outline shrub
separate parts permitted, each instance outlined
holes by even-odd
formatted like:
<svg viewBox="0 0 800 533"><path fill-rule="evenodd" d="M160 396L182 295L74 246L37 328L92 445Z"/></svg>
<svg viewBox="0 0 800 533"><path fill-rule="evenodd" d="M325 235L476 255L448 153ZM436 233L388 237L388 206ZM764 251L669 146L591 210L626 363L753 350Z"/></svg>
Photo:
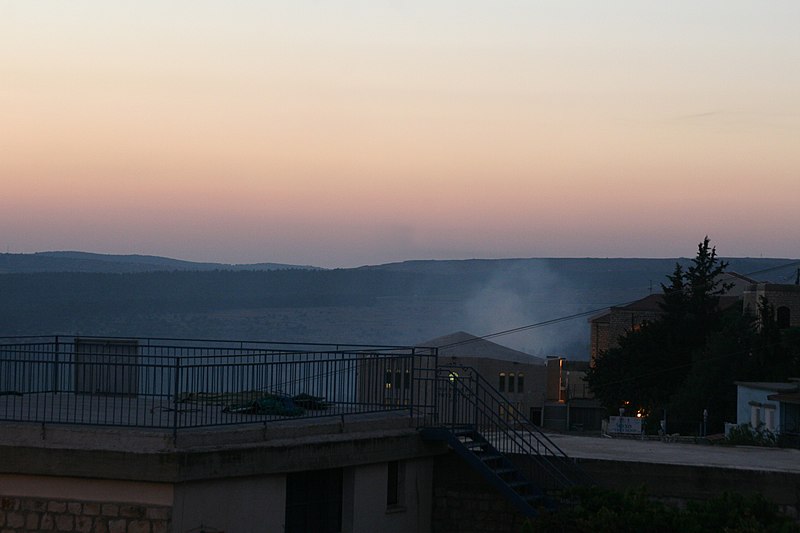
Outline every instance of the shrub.
<svg viewBox="0 0 800 533"><path fill-rule="evenodd" d="M741 424L730 429L725 441L727 444L738 445L765 446L772 447L777 446L777 438L775 434L767 429L761 423L757 428L753 428L748 424Z"/></svg>
<svg viewBox="0 0 800 533"><path fill-rule="evenodd" d="M760 495L748 496L726 493L716 498L700 502L689 502L685 509L679 509L650 498L643 488L622 492L591 488L575 488L562 495L563 504L557 511L545 512L523 525L521 533L630 533L646 531L656 533L704 533L710 531L718 531L726 533L800 533L800 525L778 511L777 507Z"/></svg>

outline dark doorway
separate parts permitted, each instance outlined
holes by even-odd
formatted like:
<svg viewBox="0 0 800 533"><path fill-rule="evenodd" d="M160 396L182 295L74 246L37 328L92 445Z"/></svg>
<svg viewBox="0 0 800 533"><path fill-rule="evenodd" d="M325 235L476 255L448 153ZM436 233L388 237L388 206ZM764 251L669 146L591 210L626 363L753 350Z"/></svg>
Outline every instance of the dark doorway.
<svg viewBox="0 0 800 533"><path fill-rule="evenodd" d="M328 470L308 471L288 474L286 484L286 514L285 533L291 533L317 532L324 533L340 533L342 526L342 469L332 469Z"/></svg>

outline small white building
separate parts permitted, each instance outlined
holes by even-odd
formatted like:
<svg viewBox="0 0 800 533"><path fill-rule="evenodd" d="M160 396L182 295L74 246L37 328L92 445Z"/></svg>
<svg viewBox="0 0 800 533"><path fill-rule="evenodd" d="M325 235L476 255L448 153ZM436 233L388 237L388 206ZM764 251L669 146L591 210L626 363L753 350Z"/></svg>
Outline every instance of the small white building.
<svg viewBox="0 0 800 533"><path fill-rule="evenodd" d="M777 395L800 392L800 381L792 381L788 382L734 382L737 386L737 425L747 424L754 428L762 427L767 430L778 434L783 430L782 423L786 418L782 410L786 408L783 402L773 399Z"/></svg>

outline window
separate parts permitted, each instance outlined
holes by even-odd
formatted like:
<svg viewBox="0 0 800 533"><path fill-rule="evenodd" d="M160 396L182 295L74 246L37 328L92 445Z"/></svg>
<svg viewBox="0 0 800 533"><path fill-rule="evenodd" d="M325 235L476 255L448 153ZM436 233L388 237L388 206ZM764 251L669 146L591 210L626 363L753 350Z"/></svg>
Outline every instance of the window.
<svg viewBox="0 0 800 533"><path fill-rule="evenodd" d="M776 408L772 405L764 405L764 421L765 429L771 432L774 432L776 428Z"/></svg>
<svg viewBox="0 0 800 533"><path fill-rule="evenodd" d="M542 408L530 407L529 418L530 422L537 426L539 426L541 422Z"/></svg>
<svg viewBox="0 0 800 533"><path fill-rule="evenodd" d="M513 393L515 389L515 374L513 373L509 373L508 376L508 392Z"/></svg>
<svg viewBox="0 0 800 533"><path fill-rule="evenodd" d="M499 373L499 377L498 390L501 392L505 392L505 390L506 376L504 372Z"/></svg>
<svg viewBox="0 0 800 533"><path fill-rule="evenodd" d="M791 313L789 308L785 306L777 307L776 318L777 324L780 329L784 329L790 327L790 319Z"/></svg>
<svg viewBox="0 0 800 533"><path fill-rule="evenodd" d="M386 389L391 389L392 387L392 371L390 370L386 370L385 373L385 378L384 380Z"/></svg>
<svg viewBox="0 0 800 533"><path fill-rule="evenodd" d="M524 391L524 377L523 373L518 373L517 378L517 392L519 393L523 393Z"/></svg>
<svg viewBox="0 0 800 533"><path fill-rule="evenodd" d="M404 505L405 471L405 463L401 461L391 461L387 463L387 507L398 507Z"/></svg>

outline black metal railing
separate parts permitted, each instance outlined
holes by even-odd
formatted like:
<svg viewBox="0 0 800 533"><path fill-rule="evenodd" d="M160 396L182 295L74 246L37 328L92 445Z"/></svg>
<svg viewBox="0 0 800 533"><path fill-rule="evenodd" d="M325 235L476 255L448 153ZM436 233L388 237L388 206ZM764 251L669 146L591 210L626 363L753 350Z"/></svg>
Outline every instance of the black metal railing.
<svg viewBox="0 0 800 533"><path fill-rule="evenodd" d="M393 346L328 345L206 340L81 337L0 337L0 420L181 429L185 428L250 423L291 418L331 416L405 409L414 416L431 418L435 406L419 373L435 366L436 350Z"/></svg>
<svg viewBox="0 0 800 533"><path fill-rule="evenodd" d="M592 484L582 471L551 439L532 423L510 402L485 379L471 367L449 365L438 367L436 371L438 384L438 425L455 432L464 428L476 430L500 452L515 459L525 475L545 490L562 489L581 484Z"/></svg>

